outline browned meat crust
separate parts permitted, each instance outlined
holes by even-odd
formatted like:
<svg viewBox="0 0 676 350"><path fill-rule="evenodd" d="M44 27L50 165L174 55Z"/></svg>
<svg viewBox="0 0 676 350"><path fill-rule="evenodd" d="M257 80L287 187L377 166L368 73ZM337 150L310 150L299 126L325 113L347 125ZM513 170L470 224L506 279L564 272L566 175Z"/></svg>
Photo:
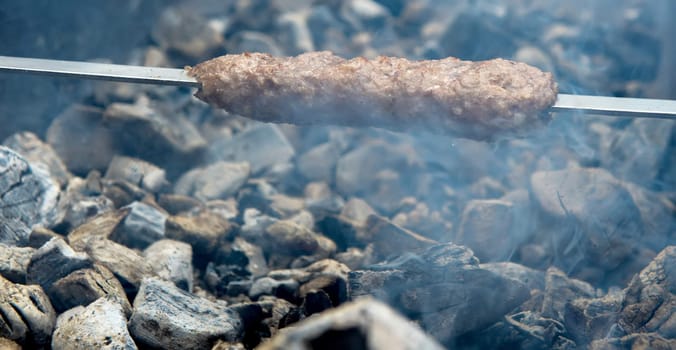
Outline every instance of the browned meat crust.
<svg viewBox="0 0 676 350"><path fill-rule="evenodd" d="M327 124L366 127L371 126L403 131L430 131L477 139L491 139L503 134L517 134L542 124L548 117L546 110L554 104L558 91L552 75L525 64L502 59L474 62L450 58L438 60L416 61L391 57L343 59L328 52L312 52L293 57L274 57L268 54L254 53L222 56L199 64L188 71L203 85L196 96L205 102L237 114L265 122L303 124Z"/></svg>

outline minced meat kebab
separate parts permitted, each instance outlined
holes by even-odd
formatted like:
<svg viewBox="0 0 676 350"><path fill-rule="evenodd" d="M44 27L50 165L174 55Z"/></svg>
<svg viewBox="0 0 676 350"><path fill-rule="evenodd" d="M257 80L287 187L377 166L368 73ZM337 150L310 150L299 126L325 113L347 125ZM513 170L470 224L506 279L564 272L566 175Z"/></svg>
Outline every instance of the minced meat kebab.
<svg viewBox="0 0 676 350"><path fill-rule="evenodd" d="M465 61L455 58L414 61L402 58L388 57L344 59L329 52L311 52L292 57L275 57L268 54L254 53L220 56L187 69L202 85L196 95L199 99L230 112L264 122L285 123L300 125L320 124L360 127L380 127L403 132L428 131L481 140L494 139L502 135L520 134L543 124L550 118L547 109L555 103L557 96L557 86L552 75L529 65L502 59L482 61Z"/></svg>

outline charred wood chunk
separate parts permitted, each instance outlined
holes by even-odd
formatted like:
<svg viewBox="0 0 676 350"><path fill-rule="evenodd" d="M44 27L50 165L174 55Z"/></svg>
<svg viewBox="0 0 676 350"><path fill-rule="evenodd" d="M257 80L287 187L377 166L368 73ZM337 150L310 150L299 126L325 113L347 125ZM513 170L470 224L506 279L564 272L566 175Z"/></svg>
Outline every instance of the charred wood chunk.
<svg viewBox="0 0 676 350"><path fill-rule="evenodd" d="M137 349L136 345L127 328L127 319L120 303L112 298L103 297L85 307L79 306L62 313L58 318L51 345L53 349L108 349Z"/></svg>
<svg viewBox="0 0 676 350"><path fill-rule="evenodd" d="M134 310L129 322L129 328L131 333L137 341L148 346L169 349L195 349L210 348L217 339L232 341L240 340L244 333L242 317L235 310L220 303L216 303L190 294L178 288L171 283L154 278L144 280L134 302Z"/></svg>
<svg viewBox="0 0 676 350"><path fill-rule="evenodd" d="M368 294L385 300L407 316L420 321L423 328L443 342L449 344L457 337L467 332L484 328L499 320L510 311L529 298L529 289L522 283L514 279L480 267L477 260L469 249L448 243L435 245L417 254L407 253L363 270L349 272L349 293L352 300Z"/></svg>

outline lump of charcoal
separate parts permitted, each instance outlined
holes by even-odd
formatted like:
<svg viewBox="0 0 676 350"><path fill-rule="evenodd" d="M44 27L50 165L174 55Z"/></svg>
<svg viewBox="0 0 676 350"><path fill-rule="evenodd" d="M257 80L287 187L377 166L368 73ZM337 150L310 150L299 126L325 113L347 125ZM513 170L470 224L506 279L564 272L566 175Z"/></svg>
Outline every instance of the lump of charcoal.
<svg viewBox="0 0 676 350"><path fill-rule="evenodd" d="M98 240L90 240L85 248L85 250L94 261L104 266L114 273L128 293L133 293L137 291L141 284L143 278L155 275L154 266L151 262L147 260L134 250L122 245L107 239L100 239Z"/></svg>
<svg viewBox="0 0 676 350"><path fill-rule="evenodd" d="M50 289L55 281L66 276L72 272L80 269L92 267L92 261L86 253L76 252L61 238L53 238L37 250L33 255L27 268L27 282L30 284L39 284L49 294Z"/></svg>
<svg viewBox="0 0 676 350"><path fill-rule="evenodd" d="M234 233L234 229L231 223L219 215L207 210L201 210L197 214L189 216L182 215L170 216L166 222L166 237L188 243L193 247L194 254L201 258L205 258L210 256L217 246L218 242L229 237Z"/></svg>
<svg viewBox="0 0 676 350"><path fill-rule="evenodd" d="M601 339L612 334L611 330L618 319L624 297L624 293L619 291L612 291L602 297L593 299L585 298L578 298L573 300L565 305L565 312L563 320L566 329L578 345L589 344L595 339Z"/></svg>
<svg viewBox="0 0 676 350"><path fill-rule="evenodd" d="M0 275L15 283L25 283L26 281L27 269L35 249L30 247L22 247L10 246L0 243Z"/></svg>
<svg viewBox="0 0 676 350"><path fill-rule="evenodd" d="M158 204L165 210L172 215L178 215L182 213L189 212L194 209L202 207L202 202L192 197L182 195L172 194L161 194L158 200Z"/></svg>
<svg viewBox="0 0 676 350"><path fill-rule="evenodd" d="M143 255L147 260L152 262L154 270L160 278L173 282L178 287L188 292L192 292L193 288L192 248L189 244L178 241L165 239L155 242L143 251Z"/></svg>
<svg viewBox="0 0 676 350"><path fill-rule="evenodd" d="M512 278L525 284L529 290L537 289L544 290L545 286L545 275L542 271L534 269L512 262L498 262L494 263L488 263L480 264L481 268L491 271L502 276Z"/></svg>
<svg viewBox="0 0 676 350"><path fill-rule="evenodd" d="M344 201L341 196L333 192L327 183L323 182L313 182L308 184L307 184L304 190L305 204L310 212L317 218L321 218L325 215L330 214L338 214L341 210L344 204Z"/></svg>
<svg viewBox="0 0 676 350"><path fill-rule="evenodd" d="M439 39L440 46L444 48L444 56L452 56L470 60L484 60L496 57L511 57L519 46L515 41L515 36L504 30L508 25L500 24L505 20L494 14L483 11L463 11L449 25ZM480 43L491 43L488 45L483 45Z"/></svg>
<svg viewBox="0 0 676 350"><path fill-rule="evenodd" d="M270 337L277 333L278 330L287 326L291 322L286 322L292 315L298 311L297 307L293 304L283 299L271 297L263 297L258 302L265 310L269 310L270 316L261 322L266 328L262 336L266 337Z"/></svg>
<svg viewBox="0 0 676 350"><path fill-rule="evenodd" d="M314 232L309 229L289 220L279 220L267 226L263 232L262 236L257 239L261 242L253 242L262 246L265 252L273 254L298 255L311 255L318 254L327 257L335 251L335 244L324 243L329 239Z"/></svg>
<svg viewBox="0 0 676 350"><path fill-rule="evenodd" d="M129 212L129 209L120 209L102 213L91 218L90 218L82 224L74 228L67 236L70 246L77 251L84 251L89 242L93 240L108 239L112 234L116 228Z"/></svg>
<svg viewBox="0 0 676 350"><path fill-rule="evenodd" d="M220 246L215 254L213 261L216 265L237 266L244 271L246 276L259 277L267 274L268 270L267 264L262 249L258 246L250 243L242 237L236 237L232 243L227 243Z"/></svg>
<svg viewBox="0 0 676 350"><path fill-rule="evenodd" d="M348 218L342 215L328 215L317 222L318 229L325 235L334 241L340 251L356 247L362 248L366 245L364 244L365 228L365 223L359 223Z"/></svg>
<svg viewBox="0 0 676 350"><path fill-rule="evenodd" d="M529 291L524 284L516 280L479 267L478 261L469 249L448 243L436 245L416 254L406 253L392 259L365 269L350 272L348 285L350 298L354 299L366 295L373 295L384 299L405 314L420 320L423 328L443 342L449 342L461 334L482 328L500 320L505 314L529 298Z"/></svg>
<svg viewBox="0 0 676 350"><path fill-rule="evenodd" d="M8 148L0 145L0 198L0 243L24 246L28 244L28 239L32 227L36 225L51 226L57 220L57 203L60 190L57 184L46 170L39 167L34 167L20 155Z"/></svg>
<svg viewBox="0 0 676 350"><path fill-rule="evenodd" d="M337 349L382 350L407 349L425 350L432 349L443 349L438 343L413 324L382 303L372 299L368 298L345 304L304 320L287 331L280 332L269 341L261 345L261 349L265 350L282 349L322 349L326 348Z"/></svg>
<svg viewBox="0 0 676 350"><path fill-rule="evenodd" d="M312 40L312 35L307 23L308 11L302 8L296 11L286 11L279 16L275 22L275 41L280 43L283 48L285 53L295 55L305 52L315 51L315 46Z"/></svg>
<svg viewBox="0 0 676 350"><path fill-rule="evenodd" d="M139 99L135 104L113 103L106 108L104 115L107 124L114 132L115 139L124 154L132 154L138 157L163 167L170 173L183 169L199 160L201 152L206 148L206 142L199 132L191 122L179 114L165 114L151 107L146 99Z"/></svg>
<svg viewBox="0 0 676 350"><path fill-rule="evenodd" d="M512 203L504 200L492 199L480 199L471 201L465 206L456 236L453 242L468 246L482 262L503 261L509 259L516 249L528 237L517 237L521 232L518 225L518 214Z"/></svg>
<svg viewBox="0 0 676 350"><path fill-rule="evenodd" d="M212 350L246 350L247 348L241 343L237 343L227 342L219 339L211 349Z"/></svg>
<svg viewBox="0 0 676 350"><path fill-rule="evenodd" d="M312 279L301 286L299 290L299 297L307 299L312 293L323 292L329 299L329 307L335 307L347 301L347 285L346 278L342 278L335 276L322 275Z"/></svg>
<svg viewBox="0 0 676 350"><path fill-rule="evenodd" d="M361 225L365 225L369 216L377 214L375 210L364 200L356 197L352 197L346 202L341 211L340 215Z"/></svg>
<svg viewBox="0 0 676 350"><path fill-rule="evenodd" d="M56 318L56 314L50 303L49 299L40 286L32 285L27 285L15 284L0 276L0 321L0 337L6 338L20 342L27 345L33 344L37 346L46 345L49 341L54 325Z"/></svg>
<svg viewBox="0 0 676 350"><path fill-rule="evenodd" d="M3 145L12 149L23 156L33 165L41 164L47 168L49 173L54 180L62 187L67 183L69 178L72 176L59 156L51 146L38 138L38 136L30 132L21 132L12 135L3 142Z"/></svg>
<svg viewBox="0 0 676 350"><path fill-rule="evenodd" d="M554 267L550 267L545 274L545 286L542 307L542 315L557 320L563 320L566 305L573 300L580 298L592 298L596 297L596 292L594 288L586 282L570 278L562 271Z"/></svg>
<svg viewBox="0 0 676 350"><path fill-rule="evenodd" d="M546 216L544 225L553 227L550 235L556 238L554 242L557 256L561 256L563 265L570 264L590 265L597 266L605 270L613 270L621 264L634 259L636 242L641 240L643 229L640 212L631 195L615 177L605 170L598 168L572 168L563 170L535 172L530 179L531 192L537 203Z"/></svg>
<svg viewBox="0 0 676 350"><path fill-rule="evenodd" d="M49 229L39 226L34 228L31 232L29 239L29 247L37 249L39 248L53 238L64 238L62 236Z"/></svg>
<svg viewBox="0 0 676 350"><path fill-rule="evenodd" d="M419 233L429 238L439 241L445 241L450 237L453 227L452 223L446 220L441 212L436 210L430 209L426 203L419 202L411 197L408 202L411 206L407 208L403 208L393 217L392 222L398 225Z"/></svg>
<svg viewBox="0 0 676 350"><path fill-rule="evenodd" d="M242 319L238 313L221 303L215 303L188 293L178 288L171 283L155 278L145 279L134 301L134 310L129 322L129 328L132 335L138 342L151 347L157 347L167 349L209 349L217 339L232 341L241 340L244 331Z"/></svg>
<svg viewBox="0 0 676 350"><path fill-rule="evenodd" d="M294 303L298 297L298 291L299 285L298 281L291 279L277 280L270 277L263 277L256 280L251 286L249 293L249 297L253 300L257 300L264 296L273 296L287 300Z"/></svg>
<svg viewBox="0 0 676 350"><path fill-rule="evenodd" d="M223 199L235 195L237 191L241 188L249 177L251 170L248 162L243 162L233 163L223 161L219 161L202 168L197 168L189 171L179 178L173 190L176 194L193 196L198 199L206 201L216 199Z"/></svg>
<svg viewBox="0 0 676 350"><path fill-rule="evenodd" d="M107 297L118 302L126 315L131 315L131 306L122 285L109 269L99 264L94 264L93 268L86 268L74 271L62 278L58 280L51 286L47 290L53 305L57 312L62 312L77 306L86 306L100 298Z"/></svg>
<svg viewBox="0 0 676 350"><path fill-rule="evenodd" d="M611 134L606 143L601 145L601 161L605 168L612 169L613 173L622 175L622 179L649 187L655 185L664 161L669 152L670 143L675 125L673 121L665 120L642 120L642 118L636 118L626 127L620 131Z"/></svg>
<svg viewBox="0 0 676 350"><path fill-rule="evenodd" d="M185 6L178 6L174 7L168 7L162 12L151 33L152 37L160 46L164 51L175 51L193 59L203 59L212 55L212 51L218 49L223 42L223 38L222 33L213 26L209 24L209 21Z"/></svg>
<svg viewBox="0 0 676 350"><path fill-rule="evenodd" d="M21 346L17 343L9 339L2 337L0 337L0 349L11 350L22 350L22 346Z"/></svg>
<svg viewBox="0 0 676 350"><path fill-rule="evenodd" d="M123 349L128 350L137 349L135 342L131 337L127 328L126 318L121 305L113 299L103 297L85 307L79 306L62 313L57 319L51 345L53 350L100 349Z"/></svg>
<svg viewBox="0 0 676 350"><path fill-rule="evenodd" d="M672 242L676 241L676 221L672 218L676 210L676 206L673 200L668 199L664 193L652 191L630 182L624 182L623 184L632 197L638 208L641 214L641 218L645 229L641 241L645 243L646 247L655 251L659 251ZM645 266L648 262L641 264L639 270Z"/></svg>
<svg viewBox="0 0 676 350"><path fill-rule="evenodd" d="M344 20L352 25L356 30L377 31L382 31L386 23L389 23L392 17L388 9L376 1L370 0L352 0L350 1L345 1L341 7L340 15Z"/></svg>
<svg viewBox="0 0 676 350"><path fill-rule="evenodd" d="M114 209L115 203L107 196L101 194L101 183L96 179L98 175L98 171L91 171L86 180L76 177L72 177L68 183L67 187L60 203L62 212L62 216L58 225L58 229L64 231L68 231L79 226L92 217L98 214L109 211Z"/></svg>
<svg viewBox="0 0 676 350"><path fill-rule="evenodd" d="M164 189L168 184L166 177L166 172L162 169L151 163L135 158L116 155L109 164L106 172L104 178L110 180L126 181L150 192L156 193Z"/></svg>
<svg viewBox="0 0 676 350"><path fill-rule="evenodd" d="M135 201L124 208L130 209L127 215L111 236L111 239L129 247L144 249L153 243L165 237L165 225L168 214L154 206L141 202Z"/></svg>
<svg viewBox="0 0 676 350"><path fill-rule="evenodd" d="M257 123L250 126L248 128L228 139L223 138L211 144L209 151L212 159L234 162L239 162L248 161L251 167L251 173L255 175L259 174L264 170L271 168L276 164L288 162L295 154L295 150L276 124Z"/></svg>
<svg viewBox="0 0 676 350"><path fill-rule="evenodd" d="M401 227L393 223L389 219L376 215L370 215L366 224L366 241L374 243L374 253L383 258L387 257L394 254L400 254L406 252L422 250L438 243L438 242Z"/></svg>
<svg viewBox="0 0 676 350"><path fill-rule="evenodd" d="M233 53L256 52L267 52L273 55L279 56L283 55L283 51L271 36L260 32L247 30L237 31L228 41L227 51Z"/></svg>
<svg viewBox="0 0 676 350"><path fill-rule="evenodd" d="M46 140L54 149L66 165L69 170L80 175L88 173L92 169L104 170L119 149L112 130L103 124L103 111L97 108L73 105L57 116L52 122L47 131Z"/></svg>
<svg viewBox="0 0 676 350"><path fill-rule="evenodd" d="M297 162L298 171L307 179L311 181L323 181L328 183L332 182L336 165L340 156L341 149L333 143L328 142L316 146L298 157Z"/></svg>
<svg viewBox="0 0 676 350"><path fill-rule="evenodd" d="M676 338L664 338L657 334L653 333L636 333L618 338L606 338L593 341L588 349L593 350L612 350L637 349L671 350L676 348Z"/></svg>
<svg viewBox="0 0 676 350"><path fill-rule="evenodd" d="M621 329L628 334L642 332L654 332L668 339L676 339L676 246L668 246L658 254L652 262L633 278L629 285L625 290L625 297L618 322Z"/></svg>
<svg viewBox="0 0 676 350"><path fill-rule="evenodd" d="M399 200L407 195L404 189L411 188L416 178L416 169L422 162L415 150L408 144L395 145L377 141L365 144L343 155L339 160L336 167L336 187L338 192L344 196L368 194L367 200L372 204L377 205L379 210L390 212Z"/></svg>

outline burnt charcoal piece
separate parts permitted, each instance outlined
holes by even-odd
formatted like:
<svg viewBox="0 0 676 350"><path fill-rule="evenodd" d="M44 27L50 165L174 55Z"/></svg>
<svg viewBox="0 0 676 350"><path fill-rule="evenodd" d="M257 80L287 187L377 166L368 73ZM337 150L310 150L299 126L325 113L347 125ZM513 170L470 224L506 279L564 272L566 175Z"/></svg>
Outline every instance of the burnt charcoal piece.
<svg viewBox="0 0 676 350"><path fill-rule="evenodd" d="M593 298L597 295L595 289L588 283L568 277L565 273L554 267L552 267L546 270L545 279L545 286L541 310L543 316L558 320L563 320L567 303L579 298Z"/></svg>
<svg viewBox="0 0 676 350"><path fill-rule="evenodd" d="M251 170L248 162L233 163L220 161L203 168L197 168L189 171L182 176L177 182L174 188L175 193L181 195L191 195L198 199L206 201L216 199L223 199L235 195L238 190L242 187L250 175Z"/></svg>
<svg viewBox="0 0 676 350"><path fill-rule="evenodd" d="M305 298L307 303L307 301L311 294L322 292L329 298L329 307L333 306L334 307L339 305L347 301L347 291L346 278L338 276L320 275L303 284L299 289L300 297Z"/></svg>
<svg viewBox="0 0 676 350"><path fill-rule="evenodd" d="M104 171L118 150L113 132L103 124L103 111L97 108L79 105L72 105L56 117L52 122L47 131L46 140L55 150L70 171L78 175L87 174L90 170L95 169Z"/></svg>
<svg viewBox="0 0 676 350"><path fill-rule="evenodd" d="M664 338L657 334L653 333L637 333L618 338L607 338L594 341L589 348L591 350L613 350L636 349L671 350L676 348L676 339L672 338Z"/></svg>
<svg viewBox="0 0 676 350"><path fill-rule="evenodd" d="M110 270L103 266L98 264L94 264L93 268L89 268L77 270L58 280L52 285L47 290L53 305L57 312L62 312L77 306L86 306L98 299L107 296L110 300L114 300L121 305L125 315L131 315L131 307L121 283L117 279Z"/></svg>
<svg viewBox="0 0 676 350"><path fill-rule="evenodd" d="M148 162L136 158L121 156L115 156L109 164L104 178L107 180L126 181L150 192L158 192L165 188L168 184L164 170Z"/></svg>
<svg viewBox="0 0 676 350"><path fill-rule="evenodd" d="M3 145L12 149L24 157L32 164L41 164L47 167L50 175L60 186L64 186L72 175L69 172L64 163L59 156L54 150L51 145L40 140L39 137L31 132L21 132L11 136L4 141Z"/></svg>
<svg viewBox="0 0 676 350"><path fill-rule="evenodd" d="M291 279L277 280L270 277L263 277L256 280L251 286L249 293L249 297L253 300L257 300L263 296L273 296L293 302L296 302L298 298L298 291L299 285L298 281Z"/></svg>
<svg viewBox="0 0 676 350"><path fill-rule="evenodd" d="M268 271L267 264L262 249L258 246L250 243L241 237L236 237L232 243L226 243L220 246L214 255L213 263L217 266L226 266L230 270L242 272L239 274L244 277L248 276L257 277L265 275Z"/></svg>
<svg viewBox="0 0 676 350"><path fill-rule="evenodd" d="M320 181L331 182L332 180L336 165L340 156L340 148L335 144L327 142L314 147L298 157L297 162L298 171L307 179L311 181Z"/></svg>
<svg viewBox="0 0 676 350"><path fill-rule="evenodd" d="M79 306L62 313L57 319L51 345L53 350L62 350L71 349L75 350L98 349L119 349L132 350L137 348L127 329L127 320L120 304L112 298L101 298L85 307Z"/></svg>
<svg viewBox="0 0 676 350"><path fill-rule="evenodd" d="M482 262L497 261L504 261L512 255L520 243L513 235L517 231L513 229L518 219L513 204L507 201L490 199L488 200L472 200L465 206L457 234L453 242L466 245L473 250L475 254Z"/></svg>
<svg viewBox="0 0 676 350"><path fill-rule="evenodd" d="M220 303L215 303L188 293L178 288L171 283L154 278L145 279L134 301L134 310L129 322L130 332L137 341L148 346L166 349L199 349L210 348L217 339L232 341L240 340L244 333L243 321L237 311Z"/></svg>
<svg viewBox="0 0 676 350"><path fill-rule="evenodd" d="M579 298L570 302L565 305L564 323L567 330L577 344L589 344L595 339L603 339L613 333L612 329L619 318L621 308L624 297L624 293L617 291L608 294L600 298Z"/></svg>
<svg viewBox="0 0 676 350"><path fill-rule="evenodd" d="M335 243L329 239L291 221L285 220L281 220L272 224L265 229L263 236L263 242L260 242L264 250L270 254L309 255L317 256L318 260L329 256L336 251Z"/></svg>
<svg viewBox="0 0 676 350"><path fill-rule="evenodd" d="M0 243L0 275L15 283L21 283L25 284L28 266L35 249L30 247L20 247L10 246Z"/></svg>
<svg viewBox="0 0 676 350"><path fill-rule="evenodd" d="M510 311L528 299L529 291L524 284L514 279L479 267L478 261L469 249L448 243L435 245L417 254L407 253L364 270L349 272L349 292L352 299L367 295L373 295L385 300L406 315L420 320L424 329L443 342L449 344L458 336L470 331L479 330L499 320Z"/></svg>
<svg viewBox="0 0 676 350"><path fill-rule="evenodd" d="M251 169L251 174L256 175L271 168L275 165L288 162L295 154L295 150L286 137L276 125L266 124L261 124L252 125L241 132L232 136L232 138L223 138L215 141L209 147L210 154L214 160L221 160L231 162L249 162Z"/></svg>
<svg viewBox="0 0 676 350"><path fill-rule="evenodd" d="M539 270L534 269L512 262L499 262L495 263L490 263L480 264L481 268L491 271L499 275L517 280L523 283L531 290L537 289L544 290L545 286L545 273Z"/></svg>
<svg viewBox="0 0 676 350"><path fill-rule="evenodd" d="M195 215L191 216L178 215L169 217L166 222L166 237L188 243L193 247L193 251L201 260L209 257L216 247L218 242L231 236L234 231L233 225L219 215L207 210L202 210Z"/></svg>
<svg viewBox="0 0 676 350"><path fill-rule="evenodd" d="M8 148L0 145L0 198L0 244L27 246L31 228L35 225L51 226L56 221L57 209L57 202L60 190L57 184L48 173L39 167L34 167L20 155Z"/></svg>
<svg viewBox="0 0 676 350"><path fill-rule="evenodd" d="M193 288L193 279L192 248L189 244L178 241L165 239L155 242L143 251L143 255L148 261L152 262L154 270L159 277L172 282L178 287L188 292L192 292Z"/></svg>
<svg viewBox="0 0 676 350"><path fill-rule="evenodd" d="M676 333L676 246L669 246L660 252L650 264L634 277L625 291L626 295L622 307L618 324L627 334L642 332L654 332L668 339L675 339Z"/></svg>
<svg viewBox="0 0 676 350"><path fill-rule="evenodd" d="M160 209L145 203L135 201L124 208L129 209L129 213L113 233L111 239L129 247L142 249L146 248L153 243L165 237L165 225L168 215Z"/></svg>
<svg viewBox="0 0 676 350"><path fill-rule="evenodd" d="M68 235L68 241L71 247L77 251L84 251L85 247L92 241L109 238L120 223L129 213L129 208L111 211L100 214L88 219L86 222L72 230Z"/></svg>
<svg viewBox="0 0 676 350"><path fill-rule="evenodd" d="M626 267L627 261L637 260L637 242L641 242L644 229L642 223L641 214L629 192L620 181L604 169L596 168L572 168L564 170L535 172L531 177L530 182L532 194L544 215L543 226L551 226L553 231L555 254L562 261L556 261L557 265L567 268L572 265L597 267L606 271L612 271L620 266ZM617 280L623 282L636 272L621 268L618 272L625 275L606 274L595 278L588 278L600 283L607 281L596 279ZM576 277L576 270L570 274Z"/></svg>
<svg viewBox="0 0 676 350"><path fill-rule="evenodd" d="M53 238L34 253L27 268L27 280L29 284L38 284L49 293L49 290L55 281L66 276L72 272L80 269L92 267L92 261L87 254L80 252L75 252L63 239L57 238Z"/></svg>
<svg viewBox="0 0 676 350"><path fill-rule="evenodd" d="M385 258L391 255L405 252L418 251L431 246L437 244L438 242L401 227L393 223L389 219L376 215L372 215L368 217L366 225L366 239L374 244L374 252L381 257Z"/></svg>
<svg viewBox="0 0 676 350"><path fill-rule="evenodd" d="M188 70L202 85L196 96L204 101L231 112L265 122L301 124L332 124L363 127L374 126L406 131L417 130L447 133L466 138L488 139L504 133L518 133L542 124L542 112L555 102L557 89L552 76L528 65L500 59L478 62L462 61L454 57L433 61L410 61L404 58L384 57L369 60L362 57L346 60L329 52L312 52L293 57L277 57L259 53L222 56L200 64Z"/></svg>
<svg viewBox="0 0 676 350"><path fill-rule="evenodd" d="M63 213L62 217L58 224L54 229L60 232L67 232L81 225L90 218L96 215L113 210L116 205L115 198L110 198L106 195L102 195L102 190L98 171L91 171L86 180L76 177L71 178L60 203Z"/></svg>
<svg viewBox="0 0 676 350"><path fill-rule="evenodd" d="M155 275L154 269L152 264L135 251L125 246L106 239L90 241L85 250L94 261L110 269L120 281L125 289L129 293L135 293L140 286L143 278Z"/></svg>
<svg viewBox="0 0 676 350"><path fill-rule="evenodd" d="M37 249L39 248L53 238L64 238L62 236L49 229L43 227L37 226L39 227L34 227L30 235L29 240L29 247Z"/></svg>
<svg viewBox="0 0 676 350"><path fill-rule="evenodd" d="M262 344L260 349L264 350L283 349L314 349L397 350L422 350L443 349L438 343L423 332L416 326L382 303L369 298L345 304L339 307L308 318L297 324L287 331L279 333L268 342Z"/></svg>
<svg viewBox="0 0 676 350"><path fill-rule="evenodd" d="M0 337L0 347L1 349L10 350L22 350L22 347L17 343L9 339L2 337Z"/></svg>
<svg viewBox="0 0 676 350"><path fill-rule="evenodd" d="M182 213L188 212L195 208L198 208L202 206L202 202L192 197L182 195L172 194L163 194L159 196L158 203L160 206L172 215L178 215Z"/></svg>
<svg viewBox="0 0 676 350"><path fill-rule="evenodd" d="M40 286L15 284L0 276L0 337L18 341L24 344L46 345L49 341L56 319L56 314L50 303L49 299Z"/></svg>
<svg viewBox="0 0 676 350"><path fill-rule="evenodd" d="M126 154L144 159L165 168L170 175L199 160L201 152L206 148L206 142L192 123L179 113L166 114L149 106L144 99L140 99L134 104L114 103L106 107L103 118L106 124L112 129L117 145ZM139 144L138 140L145 140Z"/></svg>

